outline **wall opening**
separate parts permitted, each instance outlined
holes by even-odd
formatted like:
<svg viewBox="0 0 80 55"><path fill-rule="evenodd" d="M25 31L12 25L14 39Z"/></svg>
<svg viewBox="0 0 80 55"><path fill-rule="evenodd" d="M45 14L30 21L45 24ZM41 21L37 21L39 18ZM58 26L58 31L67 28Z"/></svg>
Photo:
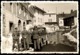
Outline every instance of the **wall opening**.
<svg viewBox="0 0 80 55"><path fill-rule="evenodd" d="M13 22L9 22L9 30L11 33L13 26Z"/></svg>
<svg viewBox="0 0 80 55"><path fill-rule="evenodd" d="M23 26L25 26L25 22L23 22Z"/></svg>
<svg viewBox="0 0 80 55"><path fill-rule="evenodd" d="M21 20L18 21L18 26L22 25L21 24Z"/></svg>

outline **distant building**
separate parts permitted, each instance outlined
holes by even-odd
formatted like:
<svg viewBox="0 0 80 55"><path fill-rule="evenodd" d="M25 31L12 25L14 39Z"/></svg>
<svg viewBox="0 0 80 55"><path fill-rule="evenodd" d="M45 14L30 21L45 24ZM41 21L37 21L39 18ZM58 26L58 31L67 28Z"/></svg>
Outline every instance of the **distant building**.
<svg viewBox="0 0 80 55"><path fill-rule="evenodd" d="M60 27L65 26L69 26L71 29L71 26L76 25L77 25L77 19L78 21L77 15L77 11L75 10L74 12L72 9L70 14L64 14L66 13L59 14L57 15L58 23L58 24Z"/></svg>
<svg viewBox="0 0 80 55"><path fill-rule="evenodd" d="M47 13L42 9L36 6L32 6L32 4L29 8L29 10L33 13L35 17L33 19L33 23L37 23L36 24L40 23L45 24L50 24L48 25L53 24L57 24L57 22L56 13Z"/></svg>
<svg viewBox="0 0 80 55"><path fill-rule="evenodd" d="M29 9L30 10L32 14L34 14L35 17L33 19L33 23L37 24L40 23L44 23L44 13L47 13L45 11L36 6L30 6Z"/></svg>
<svg viewBox="0 0 80 55"><path fill-rule="evenodd" d="M34 18L33 14L31 14L28 10L28 5L30 4L26 3L22 4L23 3L3 3L3 35L7 35L8 33L12 31L13 27L13 26L18 27L19 30L22 31L24 26L28 24L28 21L26 20L32 20L33 16ZM25 5L26 5L26 6L25 7Z"/></svg>
<svg viewBox="0 0 80 55"><path fill-rule="evenodd" d="M45 13L44 16L44 20L45 24L52 25L57 24L57 22L56 13Z"/></svg>

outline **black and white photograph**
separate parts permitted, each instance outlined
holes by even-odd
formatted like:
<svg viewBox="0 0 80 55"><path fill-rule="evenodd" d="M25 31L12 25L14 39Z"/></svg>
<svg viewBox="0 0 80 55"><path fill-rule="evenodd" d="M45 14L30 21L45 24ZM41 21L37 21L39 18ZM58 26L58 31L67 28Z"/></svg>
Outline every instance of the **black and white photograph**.
<svg viewBox="0 0 80 55"><path fill-rule="evenodd" d="M79 22L78 17L79 19L78 15L79 11L78 9L79 5L78 7L78 2L76 1L66 1L68 2L64 1L63 2L59 1L36 1L38 2L32 1L2 1L1 4L1 38L0 36L1 40L1 53L24 53L28 54L27 53L31 54L35 53L35 54L39 53L43 54L41 53L62 53L60 54L67 53L72 53L74 54L79 52L79 27L78 20Z"/></svg>

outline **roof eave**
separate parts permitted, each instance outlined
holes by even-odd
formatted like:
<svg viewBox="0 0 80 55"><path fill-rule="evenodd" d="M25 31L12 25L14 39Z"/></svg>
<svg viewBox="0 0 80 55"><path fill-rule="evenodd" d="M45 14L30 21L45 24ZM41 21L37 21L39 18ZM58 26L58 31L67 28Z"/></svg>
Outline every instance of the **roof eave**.
<svg viewBox="0 0 80 55"><path fill-rule="evenodd" d="M43 10L36 6L32 6L35 8L39 9L41 12L45 13L47 12Z"/></svg>

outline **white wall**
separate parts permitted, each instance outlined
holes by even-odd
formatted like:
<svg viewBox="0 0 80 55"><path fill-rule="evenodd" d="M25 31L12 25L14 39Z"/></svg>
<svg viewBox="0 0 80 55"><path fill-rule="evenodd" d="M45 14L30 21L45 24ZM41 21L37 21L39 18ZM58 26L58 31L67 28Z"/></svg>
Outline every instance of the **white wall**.
<svg viewBox="0 0 80 55"><path fill-rule="evenodd" d="M74 24L77 25L78 24L77 20L78 22L78 18L76 17L74 17Z"/></svg>
<svg viewBox="0 0 80 55"><path fill-rule="evenodd" d="M34 15L35 16L34 21L36 20L36 23L42 23L49 22L49 19L52 19L52 22L57 22L56 14L50 16L52 17L49 17L49 15L42 15L40 12L38 15L38 12L35 12Z"/></svg>
<svg viewBox="0 0 80 55"><path fill-rule="evenodd" d="M17 28L18 26L18 20L20 20L20 18L17 17L16 14L12 13L9 9L8 11L9 8L6 7L10 5L8 5L4 4L7 5L2 8L4 8L3 11L4 16L5 20L4 23L5 21L5 27L3 29L6 36L10 31L9 24L9 22L12 22ZM25 21L21 19L21 31L23 29L22 25L23 27L23 21ZM4 25L4 24L3 23L3 25Z"/></svg>
<svg viewBox="0 0 80 55"><path fill-rule="evenodd" d="M40 12L38 15L38 12L39 10L35 12L34 15L35 17L33 19L34 23L37 23L35 24L40 23L44 23L44 17Z"/></svg>
<svg viewBox="0 0 80 55"><path fill-rule="evenodd" d="M51 17L48 16L50 15L44 15L44 22L49 22L49 19L52 19L52 22L57 22L56 15L55 13L55 15L51 15Z"/></svg>
<svg viewBox="0 0 80 55"><path fill-rule="evenodd" d="M5 18L5 34L7 35L9 32L9 19L12 19L13 21L12 17L13 17L10 13L9 11L5 10L5 14L4 12ZM4 25L4 24L3 23L3 25Z"/></svg>
<svg viewBox="0 0 80 55"><path fill-rule="evenodd" d="M64 22L63 18L59 18L59 26L64 26Z"/></svg>

